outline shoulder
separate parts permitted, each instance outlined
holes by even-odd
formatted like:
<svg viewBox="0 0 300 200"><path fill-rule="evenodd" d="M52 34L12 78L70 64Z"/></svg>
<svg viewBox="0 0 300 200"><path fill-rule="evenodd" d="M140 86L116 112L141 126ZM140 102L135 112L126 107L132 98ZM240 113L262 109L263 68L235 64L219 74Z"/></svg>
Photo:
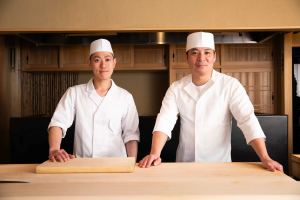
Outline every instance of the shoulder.
<svg viewBox="0 0 300 200"><path fill-rule="evenodd" d="M224 86L225 87L234 87L242 84L235 78L225 74L215 71L214 74L215 72L215 78L216 82Z"/></svg>
<svg viewBox="0 0 300 200"><path fill-rule="evenodd" d="M192 80L191 75L190 73L189 75L188 75L184 77L179 80L178 80L171 84L170 88L173 90L177 90L182 88L184 87Z"/></svg>

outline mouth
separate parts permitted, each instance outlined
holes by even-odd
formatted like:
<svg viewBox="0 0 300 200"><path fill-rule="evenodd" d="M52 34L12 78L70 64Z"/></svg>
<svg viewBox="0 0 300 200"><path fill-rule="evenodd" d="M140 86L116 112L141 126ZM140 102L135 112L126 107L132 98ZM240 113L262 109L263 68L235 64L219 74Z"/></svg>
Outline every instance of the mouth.
<svg viewBox="0 0 300 200"><path fill-rule="evenodd" d="M204 65L203 64L199 65L196 65L196 67L206 67L208 65Z"/></svg>

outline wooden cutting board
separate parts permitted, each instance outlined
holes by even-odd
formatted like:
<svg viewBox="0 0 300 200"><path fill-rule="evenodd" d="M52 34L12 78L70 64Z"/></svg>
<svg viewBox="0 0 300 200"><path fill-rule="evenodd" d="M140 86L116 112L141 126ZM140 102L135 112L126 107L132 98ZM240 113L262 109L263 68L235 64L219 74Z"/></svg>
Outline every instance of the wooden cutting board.
<svg viewBox="0 0 300 200"><path fill-rule="evenodd" d="M36 167L36 173L73 173L96 172L133 172L133 171L135 164L135 158L133 157L108 157L104 158L77 158L71 159L67 162L53 162L49 160L41 164Z"/></svg>

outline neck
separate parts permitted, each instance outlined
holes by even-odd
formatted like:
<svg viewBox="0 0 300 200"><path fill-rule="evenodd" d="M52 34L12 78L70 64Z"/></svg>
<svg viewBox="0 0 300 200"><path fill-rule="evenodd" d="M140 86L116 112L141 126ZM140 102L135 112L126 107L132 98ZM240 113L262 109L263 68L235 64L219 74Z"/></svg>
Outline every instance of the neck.
<svg viewBox="0 0 300 200"><path fill-rule="evenodd" d="M204 74L199 75L197 74L192 74L192 79L193 83L197 86L201 86L207 83L209 79L210 79L212 75L212 70L211 72Z"/></svg>
<svg viewBox="0 0 300 200"><path fill-rule="evenodd" d="M104 80L97 80L94 76L94 78L93 82L94 86L95 89L99 96L100 95L102 97L106 95L112 84L110 79Z"/></svg>

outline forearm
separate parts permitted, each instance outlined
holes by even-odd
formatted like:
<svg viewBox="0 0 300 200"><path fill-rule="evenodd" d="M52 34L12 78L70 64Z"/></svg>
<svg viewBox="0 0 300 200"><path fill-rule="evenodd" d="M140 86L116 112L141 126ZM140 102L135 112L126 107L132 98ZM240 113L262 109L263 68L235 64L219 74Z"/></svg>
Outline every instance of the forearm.
<svg viewBox="0 0 300 200"><path fill-rule="evenodd" d="M159 157L164 146L168 138L168 136L164 133L159 131L155 131L153 134L152 143L151 151L150 154L153 154Z"/></svg>
<svg viewBox="0 0 300 200"><path fill-rule="evenodd" d="M263 138L259 138L252 140L249 144L251 145L259 157L261 161L263 161L269 159L270 159L269 155L268 155L265 143L265 139Z"/></svg>
<svg viewBox="0 0 300 200"><path fill-rule="evenodd" d="M59 150L60 148L60 146L62 138L62 131L60 127L54 126L50 128L49 133L49 152L50 152L54 150Z"/></svg>
<svg viewBox="0 0 300 200"><path fill-rule="evenodd" d="M137 159L138 143L138 141L134 140L132 140L130 141L125 144L127 153L128 158L129 157L135 157L135 159Z"/></svg>

